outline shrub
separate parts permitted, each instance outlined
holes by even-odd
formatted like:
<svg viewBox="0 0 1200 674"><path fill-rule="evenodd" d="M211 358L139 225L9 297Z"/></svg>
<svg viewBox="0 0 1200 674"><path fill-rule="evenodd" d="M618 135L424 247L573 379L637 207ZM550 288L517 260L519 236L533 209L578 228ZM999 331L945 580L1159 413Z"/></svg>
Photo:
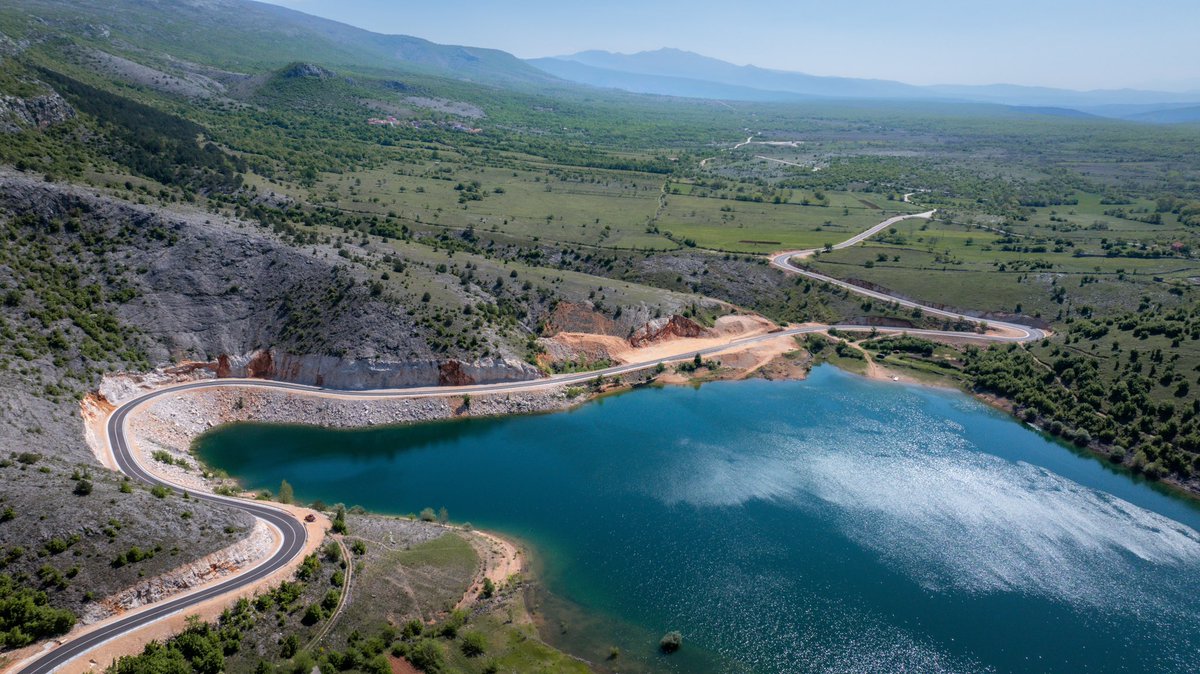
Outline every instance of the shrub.
<svg viewBox="0 0 1200 674"><path fill-rule="evenodd" d="M91 494L93 490L93 486L92 482L86 479L79 479L76 483L73 492L75 495L82 496L86 496Z"/></svg>
<svg viewBox="0 0 1200 674"><path fill-rule="evenodd" d="M7 574L0 574L0 640L0 649L18 648L43 639L65 633L73 627L76 621L75 615L67 610L49 607L46 594L19 583Z"/></svg>
<svg viewBox="0 0 1200 674"><path fill-rule="evenodd" d="M342 558L342 547L335 541L331 540L324 545L323 552L325 559L332 562L340 562Z"/></svg>
<svg viewBox="0 0 1200 674"><path fill-rule="evenodd" d="M314 578L319 571L321 566L319 558L314 554L310 554L304 558L300 566L296 570L295 575L297 579L304 581Z"/></svg>
<svg viewBox="0 0 1200 674"><path fill-rule="evenodd" d="M440 645L432 639L427 638L419 640L410 650L407 657L411 664L427 674L440 674L445 666L445 656Z"/></svg>
<svg viewBox="0 0 1200 674"><path fill-rule="evenodd" d="M289 659L295 655L299 648L299 642L298 637L294 634L289 634L283 641L281 645L280 658Z"/></svg>
<svg viewBox="0 0 1200 674"><path fill-rule="evenodd" d="M294 492L293 488L287 480L282 480L277 496L277 500L282 503L291 504L294 500Z"/></svg>
<svg viewBox="0 0 1200 674"><path fill-rule="evenodd" d="M335 589L329 589L321 602L321 608L327 611L332 611L337 608L337 606L340 600L340 593Z"/></svg>
<svg viewBox="0 0 1200 674"><path fill-rule="evenodd" d="M486 651L487 645L487 641L483 634L475 631L462 633L460 648L463 654L468 657L475 657L481 655Z"/></svg>
<svg viewBox="0 0 1200 674"><path fill-rule="evenodd" d="M301 621L303 625L310 626L322 621L325 617L325 613L320 604L313 604L308 606Z"/></svg>
<svg viewBox="0 0 1200 674"><path fill-rule="evenodd" d="M442 636L453 639L457 636L460 629L466 624L467 618L467 613L461 609L455 609L446 621L441 626L439 632Z"/></svg>

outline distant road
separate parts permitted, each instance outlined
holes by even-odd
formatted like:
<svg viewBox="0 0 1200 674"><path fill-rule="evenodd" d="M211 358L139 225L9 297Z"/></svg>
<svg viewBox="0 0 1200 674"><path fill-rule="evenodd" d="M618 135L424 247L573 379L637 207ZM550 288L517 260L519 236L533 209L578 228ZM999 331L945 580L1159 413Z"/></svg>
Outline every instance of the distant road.
<svg viewBox="0 0 1200 674"><path fill-rule="evenodd" d="M924 313L1004 331L1009 334L1004 336L992 335L993 341L1035 341L1046 337L1046 332L1036 328L1008 322L987 320L977 317L945 310L869 289L797 266L792 263L793 259L810 257L824 249L806 249L775 253L770 258L771 265L788 272L797 274L845 289L858 295L920 310ZM834 251L855 245L904 220L917 218L929 220L936 213L936 209L926 212L892 217L840 243L830 246ZM911 335L929 331L907 330ZM960 336L966 333L953 333Z"/></svg>
<svg viewBox="0 0 1200 674"><path fill-rule="evenodd" d="M182 490L186 489L145 471L136 460L126 433L125 422L134 410L158 398L191 390L214 388L253 388L287 390L322 396L353 398L410 398L491 394L587 383L599 377L614 377L654 367L661 362L674 362L709 356L761 342L829 330L860 331L869 329L863 325L802 326L735 340L728 343L684 353L671 357L621 365L595 371L557 375L537 380L452 387L442 386L346 391L286 382L248 379L221 379L192 382L158 389L122 403L109 417L106 428L108 441L120 471L142 483ZM17 674L46 674L114 638L190 608L202 602L250 586L286 566L307 547L307 528L289 512L260 502L191 491L192 497L242 510L264 521L281 533L281 544L270 558L240 574L225 579L199 591L155 604L65 643L30 660ZM1019 342L1042 339L1044 331L1016 324L985 320L932 307L863 288L792 265L791 259L811 256L822 249L776 252L769 260L775 267L849 290L856 294L921 310L926 313L1000 330L1007 334L996 334L882 327L873 328L879 333L958 338L986 342ZM852 246L901 221L912 218L929 219L936 211L893 217L831 248L840 249Z"/></svg>

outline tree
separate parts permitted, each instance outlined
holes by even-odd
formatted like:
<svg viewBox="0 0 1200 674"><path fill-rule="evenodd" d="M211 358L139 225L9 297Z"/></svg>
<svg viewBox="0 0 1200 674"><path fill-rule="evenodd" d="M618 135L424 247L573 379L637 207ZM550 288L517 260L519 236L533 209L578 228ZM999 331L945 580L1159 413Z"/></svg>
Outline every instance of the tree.
<svg viewBox="0 0 1200 674"><path fill-rule="evenodd" d="M285 478L282 482L278 491L277 500L282 503L289 504L293 503L294 499L294 491L292 486Z"/></svg>

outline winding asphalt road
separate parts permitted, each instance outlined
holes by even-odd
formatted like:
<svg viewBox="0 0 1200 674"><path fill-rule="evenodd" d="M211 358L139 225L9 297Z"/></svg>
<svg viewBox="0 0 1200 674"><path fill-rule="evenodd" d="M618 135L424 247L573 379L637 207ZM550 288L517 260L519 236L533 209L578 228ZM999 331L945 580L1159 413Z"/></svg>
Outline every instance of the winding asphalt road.
<svg viewBox="0 0 1200 674"><path fill-rule="evenodd" d="M128 615L34 657L15 672L19 674L46 674L112 639L211 599L250 585L286 566L307 547L307 528L288 511L259 502L196 491L190 497L239 509L264 521L278 532L280 544L271 557L246 571L195 592L171 599ZM656 360L616 366L597 371L557 375L543 379L470 386L343 391L286 382L243 379L227 379L192 382L159 389L122 403L109 417L105 431L117 465L123 473L143 483L179 490L184 489L150 473L137 462L126 433L126 421L132 412L157 398L195 389L229 387L276 389L348 398L406 398L511 392L590 382L599 376L612 377L647 369L664 361ZM772 266L846 289L856 294L919 309L927 313L983 326L983 319L945 311L863 288L795 266L790 260L819 252L815 249L777 253L770 258ZM1004 335L877 327L879 333L904 333L923 336L945 336L989 342L1019 342L1041 339L1045 334L1039 329L987 320L987 326L1001 328L1009 333ZM860 325L804 326L743 338L721 345L680 354L666 360L672 362L707 356L775 339L835 329L850 331L867 329ZM896 216L832 248L849 247L906 218L930 218L935 211L920 214Z"/></svg>

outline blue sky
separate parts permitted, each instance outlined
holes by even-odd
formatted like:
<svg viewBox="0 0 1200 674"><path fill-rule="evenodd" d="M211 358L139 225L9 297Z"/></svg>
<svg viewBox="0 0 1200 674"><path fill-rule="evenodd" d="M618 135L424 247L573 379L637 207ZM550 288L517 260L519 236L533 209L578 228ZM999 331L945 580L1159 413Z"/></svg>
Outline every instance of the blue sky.
<svg viewBox="0 0 1200 674"><path fill-rule="evenodd" d="M816 74L893 79L918 84L951 83L975 84L1012 83L1083 89L1127 87L1200 90L1200 0L946 0L814 2L810 0L612 0L583 3L566 0L270 0L277 4L380 32L414 35L438 42L503 49L522 57L557 55L590 49L630 52L671 46L735 62Z"/></svg>

